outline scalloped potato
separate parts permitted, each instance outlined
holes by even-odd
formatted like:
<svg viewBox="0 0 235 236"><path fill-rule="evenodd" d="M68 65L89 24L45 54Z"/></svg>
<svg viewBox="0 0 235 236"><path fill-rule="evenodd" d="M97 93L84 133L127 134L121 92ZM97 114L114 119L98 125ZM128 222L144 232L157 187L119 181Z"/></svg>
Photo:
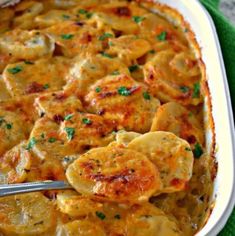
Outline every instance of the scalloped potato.
<svg viewBox="0 0 235 236"><path fill-rule="evenodd" d="M162 185L157 168L149 161L145 155L135 151L121 148L107 147L90 150L69 166L66 172L66 175L71 185L79 192L87 196L92 196L90 197L105 199L109 201L124 202L141 202L146 201L157 191L162 188Z"/></svg>
<svg viewBox="0 0 235 236"><path fill-rule="evenodd" d="M22 0L16 5L0 9L0 170L0 184L25 183L39 181L67 181L73 186L73 190L51 190L0 198L0 236L7 236L147 236L191 236L196 234L205 223L211 210L211 199L216 168L212 152L208 154L208 144L205 134L211 121L205 114L204 104L209 104L205 65L202 60L200 50L188 23L173 9L145 0Z"/></svg>

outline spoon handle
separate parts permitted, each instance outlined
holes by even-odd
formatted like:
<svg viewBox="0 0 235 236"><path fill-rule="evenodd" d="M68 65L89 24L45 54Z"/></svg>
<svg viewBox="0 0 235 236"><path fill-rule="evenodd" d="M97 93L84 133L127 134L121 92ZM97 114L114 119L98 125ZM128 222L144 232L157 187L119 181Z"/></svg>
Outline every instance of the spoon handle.
<svg viewBox="0 0 235 236"><path fill-rule="evenodd" d="M41 182L34 182L15 184L8 184L0 185L0 197L12 195L16 194L32 192L39 191L48 190L67 189L72 189L72 186L67 183L68 182L60 181L43 181Z"/></svg>

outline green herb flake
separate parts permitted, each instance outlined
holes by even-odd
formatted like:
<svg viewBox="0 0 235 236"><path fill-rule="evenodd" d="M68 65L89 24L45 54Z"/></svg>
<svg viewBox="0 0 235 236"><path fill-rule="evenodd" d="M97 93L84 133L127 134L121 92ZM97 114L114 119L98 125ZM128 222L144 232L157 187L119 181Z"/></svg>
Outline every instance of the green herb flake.
<svg viewBox="0 0 235 236"><path fill-rule="evenodd" d="M187 148L186 146L185 151L191 151L191 150L188 146Z"/></svg>
<svg viewBox="0 0 235 236"><path fill-rule="evenodd" d="M139 65L138 64L134 64L136 65L133 65L129 67L128 68L130 72L131 73L139 69Z"/></svg>
<svg viewBox="0 0 235 236"><path fill-rule="evenodd" d="M23 68L21 66L17 66L12 68L7 69L8 72L12 74L16 74L22 71Z"/></svg>
<svg viewBox="0 0 235 236"><path fill-rule="evenodd" d="M69 40L73 38L75 36L72 34L63 34L62 33L61 38L65 40Z"/></svg>
<svg viewBox="0 0 235 236"><path fill-rule="evenodd" d="M48 89L50 87L49 84L47 84L43 85L44 90L45 89Z"/></svg>
<svg viewBox="0 0 235 236"><path fill-rule="evenodd" d="M194 84L192 97L195 98L199 98L200 96L200 83L198 82Z"/></svg>
<svg viewBox="0 0 235 236"><path fill-rule="evenodd" d="M114 37L113 34L109 33L105 33L99 37L99 40L102 41L108 38L113 38Z"/></svg>
<svg viewBox="0 0 235 236"><path fill-rule="evenodd" d="M145 18L146 17L140 16L133 16L132 19L136 24L137 22L137 24L142 22Z"/></svg>
<svg viewBox="0 0 235 236"><path fill-rule="evenodd" d="M64 120L68 121L71 120L72 116L73 118L73 114L69 114L65 116L64 119Z"/></svg>
<svg viewBox="0 0 235 236"><path fill-rule="evenodd" d="M97 211L96 212L96 216L102 220L104 220L106 216L105 215L104 213Z"/></svg>
<svg viewBox="0 0 235 236"><path fill-rule="evenodd" d="M101 52L101 55L105 57L110 58L112 59L113 57L111 55L104 52Z"/></svg>
<svg viewBox="0 0 235 236"><path fill-rule="evenodd" d="M151 97L149 93L147 92L143 92L143 95L144 99L149 100L151 99Z"/></svg>
<svg viewBox="0 0 235 236"><path fill-rule="evenodd" d="M48 140L48 142L53 143L56 141L56 138L52 137L51 136Z"/></svg>
<svg viewBox="0 0 235 236"><path fill-rule="evenodd" d="M101 92L101 88L100 87L96 87L95 91L98 93Z"/></svg>
<svg viewBox="0 0 235 236"><path fill-rule="evenodd" d="M202 147L201 147L199 143L196 143L193 151L194 157L198 159L199 158L200 158L203 153Z"/></svg>
<svg viewBox="0 0 235 236"><path fill-rule="evenodd" d="M66 131L68 140L70 141L74 138L75 132L75 128L69 127L65 127L64 130Z"/></svg>
<svg viewBox="0 0 235 236"><path fill-rule="evenodd" d="M27 61L27 60L23 62L26 64L31 65L35 64L33 63L35 62Z"/></svg>
<svg viewBox="0 0 235 236"><path fill-rule="evenodd" d="M116 70L117 71L114 71L110 74L113 75L120 75L120 72Z"/></svg>
<svg viewBox="0 0 235 236"><path fill-rule="evenodd" d="M117 213L114 217L114 218L119 220L120 218L121 220L121 216L118 214Z"/></svg>
<svg viewBox="0 0 235 236"><path fill-rule="evenodd" d="M3 116L0 116L0 124L1 126L4 121L5 123L5 120Z"/></svg>
<svg viewBox="0 0 235 236"><path fill-rule="evenodd" d="M153 49L149 51L150 54L154 54L156 51Z"/></svg>
<svg viewBox="0 0 235 236"><path fill-rule="evenodd" d="M189 88L186 86L180 86L180 88L179 88L181 92L185 93L189 92Z"/></svg>
<svg viewBox="0 0 235 236"><path fill-rule="evenodd" d="M162 32L158 35L155 37L160 41L165 41L167 36L167 33L168 32L164 31Z"/></svg>
<svg viewBox="0 0 235 236"><path fill-rule="evenodd" d="M82 123L88 125L92 124L92 121L88 118L83 118L82 121Z"/></svg>
<svg viewBox="0 0 235 236"><path fill-rule="evenodd" d="M189 31L188 28L185 28L184 31L186 33Z"/></svg>
<svg viewBox="0 0 235 236"><path fill-rule="evenodd" d="M118 94L122 95L123 96L127 96L131 95L131 93L126 87L122 86L117 89Z"/></svg>
<svg viewBox="0 0 235 236"><path fill-rule="evenodd" d="M68 15L63 14L62 17L65 19L70 19L70 16Z"/></svg>
<svg viewBox="0 0 235 236"><path fill-rule="evenodd" d="M43 133L42 132L40 136L43 140L45 138L45 134Z"/></svg>
<svg viewBox="0 0 235 236"><path fill-rule="evenodd" d="M89 12L86 14L86 18L89 19L93 16L93 13Z"/></svg>
<svg viewBox="0 0 235 236"><path fill-rule="evenodd" d="M7 129L11 129L12 128L12 124L8 123L7 122L6 127Z"/></svg>
<svg viewBox="0 0 235 236"><path fill-rule="evenodd" d="M114 43L110 41L111 42L108 42L109 47L110 46L114 46Z"/></svg>
<svg viewBox="0 0 235 236"><path fill-rule="evenodd" d="M83 9L79 9L78 12L80 14L87 14L89 12L87 10Z"/></svg>
<svg viewBox="0 0 235 236"><path fill-rule="evenodd" d="M32 137L29 142L26 148L26 150L31 150L33 147L37 142L38 141L34 138L36 137Z"/></svg>

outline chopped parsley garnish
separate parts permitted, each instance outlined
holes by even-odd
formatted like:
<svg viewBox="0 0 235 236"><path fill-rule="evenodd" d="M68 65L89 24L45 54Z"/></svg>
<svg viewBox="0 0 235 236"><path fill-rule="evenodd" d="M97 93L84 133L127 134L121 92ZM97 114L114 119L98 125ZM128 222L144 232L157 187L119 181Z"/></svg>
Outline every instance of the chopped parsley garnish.
<svg viewBox="0 0 235 236"><path fill-rule="evenodd" d="M200 157L203 153L202 147L201 147L199 143L196 143L194 148L193 153L195 158L200 158Z"/></svg>
<svg viewBox="0 0 235 236"><path fill-rule="evenodd" d="M45 89L48 89L50 87L49 84L47 84L43 85L44 90Z"/></svg>
<svg viewBox="0 0 235 236"><path fill-rule="evenodd" d="M189 90L190 89L186 86L180 86L180 88L179 88L183 93L187 93Z"/></svg>
<svg viewBox="0 0 235 236"><path fill-rule="evenodd" d="M139 65L138 64L134 64L136 65L133 65L129 67L128 68L131 73L139 69Z"/></svg>
<svg viewBox="0 0 235 236"><path fill-rule="evenodd" d="M71 17L68 15L63 14L62 17L65 19L69 19Z"/></svg>
<svg viewBox="0 0 235 236"><path fill-rule="evenodd" d="M113 38L114 37L113 34L109 33L105 33L99 37L99 40L102 41L108 38Z"/></svg>
<svg viewBox="0 0 235 236"><path fill-rule="evenodd" d="M17 66L12 68L7 69L8 72L12 74L15 74L21 72L23 68L21 66Z"/></svg>
<svg viewBox="0 0 235 236"><path fill-rule="evenodd" d="M111 42L108 42L109 47L110 46L114 46L114 43L110 41Z"/></svg>
<svg viewBox="0 0 235 236"><path fill-rule="evenodd" d="M27 61L24 61L24 63L30 65L34 64L34 62L29 61L25 60Z"/></svg>
<svg viewBox="0 0 235 236"><path fill-rule="evenodd" d="M80 14L87 14L89 12L87 10L83 9L79 9L78 12Z"/></svg>
<svg viewBox="0 0 235 236"><path fill-rule="evenodd" d="M95 91L98 93L101 92L101 88L100 87L96 87Z"/></svg>
<svg viewBox="0 0 235 236"><path fill-rule="evenodd" d="M5 123L5 120L3 116L1 116L0 119L0 124L1 126L4 121Z"/></svg>
<svg viewBox="0 0 235 236"><path fill-rule="evenodd" d="M155 37L160 41L165 41L167 36L167 33L168 32L164 31L162 32L158 35Z"/></svg>
<svg viewBox="0 0 235 236"><path fill-rule="evenodd" d="M89 19L92 17L93 13L89 12L86 14L86 17Z"/></svg>
<svg viewBox="0 0 235 236"><path fill-rule="evenodd" d="M45 138L45 134L43 133L42 132L40 136L43 140Z"/></svg>
<svg viewBox="0 0 235 236"><path fill-rule="evenodd" d="M66 131L68 140L71 141L73 138L75 134L75 128L69 127L65 127L64 130Z"/></svg>
<svg viewBox="0 0 235 236"><path fill-rule="evenodd" d="M86 11L88 10L83 9L79 9L78 12L78 13L86 16L86 18L89 18L87 19L92 18L90 17L94 14L93 13Z"/></svg>
<svg viewBox="0 0 235 236"><path fill-rule="evenodd" d="M131 95L131 91L126 88L127 87L121 86L123 87L119 87L117 90L119 94L123 96L127 96Z"/></svg>
<svg viewBox="0 0 235 236"><path fill-rule="evenodd" d="M186 151L190 151L192 150L188 147L186 147L185 149Z"/></svg>
<svg viewBox="0 0 235 236"><path fill-rule="evenodd" d="M96 212L96 216L100 218L102 220L104 220L106 216L105 215L104 213L97 211Z"/></svg>
<svg viewBox="0 0 235 236"><path fill-rule="evenodd" d="M200 96L200 83L198 82L194 84L193 92L192 97L195 98L199 98Z"/></svg>
<svg viewBox="0 0 235 236"><path fill-rule="evenodd" d="M108 58L113 58L111 55L104 52L101 52L101 55Z"/></svg>
<svg viewBox="0 0 235 236"><path fill-rule="evenodd" d="M116 70L117 71L114 71L110 74L113 75L120 75L120 72Z"/></svg>
<svg viewBox="0 0 235 236"><path fill-rule="evenodd" d="M121 216L118 214L117 214L113 217L116 219L121 219Z"/></svg>
<svg viewBox="0 0 235 236"><path fill-rule="evenodd" d="M75 36L72 34L63 34L62 33L61 38L65 40L69 40L73 38Z"/></svg>
<svg viewBox="0 0 235 236"><path fill-rule="evenodd" d="M143 92L143 95L144 99L149 100L151 99L151 97L149 93L147 92Z"/></svg>
<svg viewBox="0 0 235 236"><path fill-rule="evenodd" d="M64 120L68 121L69 120L73 117L73 114L69 114L65 116L64 119Z"/></svg>
<svg viewBox="0 0 235 236"><path fill-rule="evenodd" d="M138 24L138 23L142 22L145 18L146 17L140 16L133 16L132 18L134 22Z"/></svg>
<svg viewBox="0 0 235 236"><path fill-rule="evenodd" d="M12 128L12 124L8 123L7 122L6 127L7 129L11 129Z"/></svg>
<svg viewBox="0 0 235 236"><path fill-rule="evenodd" d="M48 140L48 142L53 143L56 141L56 138L52 137L51 136Z"/></svg>
<svg viewBox="0 0 235 236"><path fill-rule="evenodd" d="M83 118L82 121L83 124L89 125L93 122L88 118Z"/></svg>
<svg viewBox="0 0 235 236"><path fill-rule="evenodd" d="M154 54L156 51L153 49L149 51L150 54Z"/></svg>
<svg viewBox="0 0 235 236"><path fill-rule="evenodd" d="M26 148L26 150L31 150L33 147L37 142L38 141L34 138L36 137L32 137L29 142Z"/></svg>

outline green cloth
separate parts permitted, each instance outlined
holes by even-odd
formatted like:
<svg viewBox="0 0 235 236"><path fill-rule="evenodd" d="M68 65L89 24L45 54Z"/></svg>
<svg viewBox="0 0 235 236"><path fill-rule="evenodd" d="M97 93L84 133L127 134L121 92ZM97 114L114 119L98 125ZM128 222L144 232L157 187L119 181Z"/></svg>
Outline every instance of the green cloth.
<svg viewBox="0 0 235 236"><path fill-rule="evenodd" d="M229 22L222 14L218 9L219 4L219 0L200 0L206 8L212 17L214 21L216 27L220 42L224 59L230 91L232 103L233 107L234 107L235 103L235 29ZM234 209L232 214L229 219L226 225L219 235L220 236L235 236L235 209Z"/></svg>

